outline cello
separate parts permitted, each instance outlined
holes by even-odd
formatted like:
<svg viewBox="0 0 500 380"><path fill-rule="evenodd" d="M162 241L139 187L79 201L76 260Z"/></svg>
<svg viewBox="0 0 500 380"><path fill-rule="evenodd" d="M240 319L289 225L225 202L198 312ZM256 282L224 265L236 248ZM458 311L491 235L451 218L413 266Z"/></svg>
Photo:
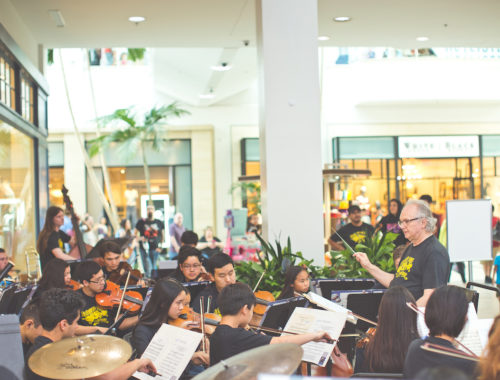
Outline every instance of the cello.
<svg viewBox="0 0 500 380"><path fill-rule="evenodd" d="M87 255L87 251L93 248L89 245L84 243L83 238L81 231L79 227L79 218L77 217L73 207L73 204L68 194L68 189L63 185L62 189L63 199L65 204L66 210L69 210L71 216L71 220L75 236L76 244L71 249L68 255L76 259L85 259Z"/></svg>

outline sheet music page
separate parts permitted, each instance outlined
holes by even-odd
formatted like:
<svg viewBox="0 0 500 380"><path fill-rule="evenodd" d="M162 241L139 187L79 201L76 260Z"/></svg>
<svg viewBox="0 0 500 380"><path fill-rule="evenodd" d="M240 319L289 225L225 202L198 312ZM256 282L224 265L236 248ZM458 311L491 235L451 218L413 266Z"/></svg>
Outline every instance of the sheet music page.
<svg viewBox="0 0 500 380"><path fill-rule="evenodd" d="M175 380L179 378L186 367L199 344L202 338L202 334L166 324L163 324L154 336L144 353L142 357L150 358L156 367L157 371L161 376L154 377L142 372L136 372L132 375L139 380L158 380L162 379L169 380Z"/></svg>
<svg viewBox="0 0 500 380"><path fill-rule="evenodd" d="M482 346L484 347L487 345L488 341L488 334L491 327L493 323L493 319L491 318L487 318L489 319L478 319L476 328L477 327Z"/></svg>
<svg viewBox="0 0 500 380"><path fill-rule="evenodd" d="M481 339L479 332L479 321L474 307L472 303L469 303L467 315L467 321L461 333L457 338L460 342L466 346L477 355L480 355L484 347L487 340L483 342L484 339ZM418 312L417 321L417 326L420 336L423 338L429 334L429 330L425 322L425 316ZM418 308L425 313L425 308L420 307ZM464 350L461 346L460 349Z"/></svg>
<svg viewBox="0 0 500 380"><path fill-rule="evenodd" d="M297 307L294 311L283 330L301 334L319 331L326 331L334 339L338 340L346 321L347 311L338 312ZM304 352L302 360L310 362L321 366L325 366L329 358L336 343L310 342L302 345Z"/></svg>
<svg viewBox="0 0 500 380"><path fill-rule="evenodd" d="M307 295L311 300L319 306L329 311L341 313L345 313L347 317L346 317L349 322L356 324L357 322L356 318L352 316L349 312L349 310L344 307L321 296L310 291Z"/></svg>

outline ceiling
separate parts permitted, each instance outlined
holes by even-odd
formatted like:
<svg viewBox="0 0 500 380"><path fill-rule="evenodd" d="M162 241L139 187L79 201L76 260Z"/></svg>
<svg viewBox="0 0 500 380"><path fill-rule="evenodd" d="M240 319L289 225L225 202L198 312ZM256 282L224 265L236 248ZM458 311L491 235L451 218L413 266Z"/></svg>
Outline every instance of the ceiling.
<svg viewBox="0 0 500 380"><path fill-rule="evenodd" d="M228 100L250 89L252 97L256 98L255 87L257 68L255 43L256 37L256 13L254 0L30 0L5 0L10 2L38 43L47 48L87 47L143 47L156 48L153 60L156 92L194 106L208 106ZM318 42L319 46L348 46L409 48L422 47L500 47L500 0L318 0L319 35L329 36L330 40ZM210 66L219 64L225 61L233 65L233 70L221 73L210 70ZM60 10L66 26L57 27L48 10ZM144 16L147 21L136 25L127 20L131 16ZM351 16L353 21L345 23L333 22L335 16ZM203 100L198 97L211 91L217 95L214 99ZM430 38L427 42L419 42L415 39L422 36ZM249 40L249 48L243 42Z"/></svg>
<svg viewBox="0 0 500 380"><path fill-rule="evenodd" d="M89 0L81 1L59 0L9 0L39 43L48 48L57 47L102 47L106 46L139 47L215 47L230 48L241 47L245 39L254 45L256 33L255 22L255 0ZM421 0L417 1L401 0L318 0L319 34L329 36L330 40L321 44L333 46L383 46L401 48L411 48L424 45L434 47L500 47L500 0ZM60 10L66 23L65 27L59 29L47 12L54 9ZM147 21L138 25L127 21L129 16L145 16ZM353 21L346 23L336 23L331 20L336 16L351 16ZM429 41L424 43L415 41L418 36L429 36Z"/></svg>

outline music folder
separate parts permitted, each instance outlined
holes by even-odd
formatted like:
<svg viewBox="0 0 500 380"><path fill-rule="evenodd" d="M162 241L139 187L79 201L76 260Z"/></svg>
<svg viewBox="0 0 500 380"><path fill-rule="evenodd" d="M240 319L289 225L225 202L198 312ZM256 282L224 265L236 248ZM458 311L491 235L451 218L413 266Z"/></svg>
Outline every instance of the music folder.
<svg viewBox="0 0 500 380"><path fill-rule="evenodd" d="M301 297L294 297L290 298L276 301L269 303L263 316L260 323L260 326L274 329L279 330L283 330L290 317L294 311L296 307L303 307L307 306L309 302L305 298Z"/></svg>

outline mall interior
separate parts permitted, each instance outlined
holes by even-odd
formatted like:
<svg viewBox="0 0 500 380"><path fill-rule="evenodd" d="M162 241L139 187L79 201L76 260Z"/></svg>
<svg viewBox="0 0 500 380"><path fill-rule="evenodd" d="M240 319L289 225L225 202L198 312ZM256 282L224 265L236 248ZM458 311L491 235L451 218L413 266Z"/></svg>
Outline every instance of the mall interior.
<svg viewBox="0 0 500 380"><path fill-rule="evenodd" d="M377 216L388 212L389 199L409 200L430 193L434 214L445 215L446 201L456 199L489 199L497 209L500 205L500 75L500 32L494 17L500 6L484 0L473 4L460 0L452 9L447 2L390 2L381 7L368 0L352 3L339 0L305 4L298 1L285 5L245 0L143 2L87 1L83 4L52 0L0 0L0 32L1 226L0 245L7 248L16 264L23 267L25 251L34 247L49 205L63 206L61 186L66 185L78 215L87 213L97 219L106 214L101 198L106 169L118 218L127 216L127 191L137 191L135 218L144 217L147 191L141 157L110 146L104 153L105 167L97 156L85 163L90 140L111 130L97 124L100 117L131 106L138 115L156 105L176 102L190 114L168 120L163 150L147 149L152 191L162 205L163 219L170 222L177 211L184 215L184 225L201 235L208 225L224 241L226 234L224 219L227 210L247 207L250 213L258 213L267 238L291 236L304 255L322 263L326 240L344 215L348 204L361 199L366 217L374 222ZM262 209L244 183L261 183ZM139 59L130 59L130 48L144 51ZM295 8L303 12L297 23ZM137 15L145 20L128 20Z"/></svg>

